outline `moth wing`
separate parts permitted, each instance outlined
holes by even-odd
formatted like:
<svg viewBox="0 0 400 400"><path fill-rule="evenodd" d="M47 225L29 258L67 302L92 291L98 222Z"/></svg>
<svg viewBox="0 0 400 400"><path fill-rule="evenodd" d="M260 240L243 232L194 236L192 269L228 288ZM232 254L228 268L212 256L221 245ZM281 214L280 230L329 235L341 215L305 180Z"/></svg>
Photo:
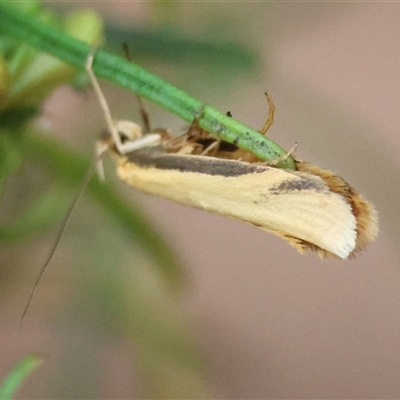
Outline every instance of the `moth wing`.
<svg viewBox="0 0 400 400"><path fill-rule="evenodd" d="M197 172L173 169L162 169L149 166L145 167L119 159L118 173L122 180L143 191L184 204L249 223L268 231L285 239L301 251L313 246L317 249L331 253L340 258L347 258L354 249L356 238L356 221L350 206L343 197L330 191L321 178L307 173L295 172L269 167L258 168L257 172L245 173L233 176L213 175ZM241 163L236 161L222 160L233 167ZM201 163L205 157L188 156L192 159Z"/></svg>

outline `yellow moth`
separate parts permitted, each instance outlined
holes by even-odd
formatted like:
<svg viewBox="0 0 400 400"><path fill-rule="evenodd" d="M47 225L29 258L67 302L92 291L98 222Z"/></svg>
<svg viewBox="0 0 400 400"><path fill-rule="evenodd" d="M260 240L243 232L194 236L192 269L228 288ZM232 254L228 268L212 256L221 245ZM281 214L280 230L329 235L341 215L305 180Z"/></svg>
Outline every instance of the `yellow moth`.
<svg viewBox="0 0 400 400"><path fill-rule="evenodd" d="M302 253L309 249L316 251L321 258L332 257L342 259L351 258L376 238L378 231L375 208L341 178L331 172L305 162L296 160L297 171L280 169L259 160L251 153L240 149L234 145L214 138L207 132L202 130L194 123L187 134L173 139L163 130L143 134L142 129L139 125L129 121L114 121L98 83L91 69L92 57L88 58L87 69L104 112L110 136L100 142L100 152L109 149L116 164L118 176L128 184L144 192L159 196L186 205L209 211L227 217L243 221L283 238ZM264 133L272 123L273 106L270 102L270 112L268 120L260 134Z"/></svg>
<svg viewBox="0 0 400 400"><path fill-rule="evenodd" d="M351 258L375 239L378 233L377 213L372 205L359 194L345 181L332 172L303 161L295 160L297 170L286 170L274 167L281 159L266 163L250 152L240 149L235 145L213 137L210 133L198 127L195 119L189 131L173 139L164 128L151 132L145 110L141 110L145 128L148 133L144 134L141 126L131 121L114 121L104 96L91 68L93 55L87 59L87 70L104 113L109 135L98 143L98 161L105 151L109 150L117 166L117 174L126 183L140 190L183 204L249 223L284 239L302 253L310 249L316 252L322 258L333 258L346 259ZM20 328L40 280L55 253L69 217L92 174L89 170L79 195L71 206L54 246L33 287L21 318ZM260 133L264 135L273 122L274 107L271 99L267 96L270 108L268 118ZM102 177L102 168L98 168ZM284 158L292 153L295 147Z"/></svg>

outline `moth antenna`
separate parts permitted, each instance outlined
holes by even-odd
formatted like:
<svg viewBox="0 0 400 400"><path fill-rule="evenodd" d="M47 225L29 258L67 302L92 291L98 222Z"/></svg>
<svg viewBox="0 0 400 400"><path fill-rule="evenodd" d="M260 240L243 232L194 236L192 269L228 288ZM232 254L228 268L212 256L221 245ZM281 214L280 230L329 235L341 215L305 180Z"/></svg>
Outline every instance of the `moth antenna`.
<svg viewBox="0 0 400 400"><path fill-rule="evenodd" d="M136 94L135 94L139 107L139 109L145 133L147 133L151 132L151 127L149 114L144 106L144 104L142 98ZM125 56L127 60L127 61L132 62L132 58L129 46L125 41L122 45Z"/></svg>
<svg viewBox="0 0 400 400"><path fill-rule="evenodd" d="M129 61L131 61L132 60L131 53L129 46L125 41L124 43L123 41L122 46L124 52L125 58Z"/></svg>
<svg viewBox="0 0 400 400"><path fill-rule="evenodd" d="M264 125L260 131L263 135L267 135L266 134L268 130L272 125L274 121L275 106L272 100L272 98L266 91L265 94L268 104L268 116L266 121Z"/></svg>
<svg viewBox="0 0 400 400"><path fill-rule="evenodd" d="M120 153L123 154L124 152L124 146L123 144L115 123L112 117L110 109L103 93L95 75L92 69L93 60L94 56L93 50L89 55L87 59L85 67L88 74L97 97L103 112L107 127L114 141L115 145Z"/></svg>
<svg viewBox="0 0 400 400"><path fill-rule="evenodd" d="M104 149L103 152L98 154L94 162L90 167L83 180L77 192L77 195L69 207L63 219L59 229L53 246L48 257L37 278L34 285L27 302L21 317L20 324L20 332L22 329L23 322L35 293L40 282L47 268L52 260L55 253L58 248L66 228L70 219L71 215L82 195L95 171L98 167L99 162L106 149Z"/></svg>
<svg viewBox="0 0 400 400"><path fill-rule="evenodd" d="M136 94L135 95L135 96L139 105L139 109L142 121L143 126L145 133L147 133L151 132L150 118L149 115L148 111L145 109L143 101L141 97Z"/></svg>

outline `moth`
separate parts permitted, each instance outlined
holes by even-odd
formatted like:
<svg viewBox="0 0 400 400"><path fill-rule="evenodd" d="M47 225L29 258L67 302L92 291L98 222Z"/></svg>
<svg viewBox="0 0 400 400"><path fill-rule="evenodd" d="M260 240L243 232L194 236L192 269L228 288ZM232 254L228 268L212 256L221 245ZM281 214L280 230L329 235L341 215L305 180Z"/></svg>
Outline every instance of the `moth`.
<svg viewBox="0 0 400 400"><path fill-rule="evenodd" d="M297 170L287 170L274 167L275 162L267 163L235 145L213 137L210 133L199 128L195 120L186 134L172 138L165 129L143 132L142 126L130 121L114 121L101 89L91 68L93 56L89 56L86 67L105 116L109 135L99 142L99 154L108 150L116 164L118 177L129 185L144 192L250 224L284 239L302 253L313 250L322 258L350 259L374 240L378 232L378 217L373 205L366 200L343 179L332 172L303 161L295 159ZM260 134L265 134L273 121L273 102L269 99L270 106L269 116Z"/></svg>
<svg viewBox="0 0 400 400"><path fill-rule="evenodd" d="M104 177L100 160L105 151L110 153L116 164L118 177L129 185L144 192L250 224L284 239L301 253L312 250L322 258L350 259L374 240L378 233L378 216L372 204L365 199L343 179L332 172L295 158L292 154L296 146L283 157L271 162L262 161L253 154L221 139L216 138L198 126L196 118L187 132L174 138L164 129L151 130L147 114L140 102L144 128L133 121L114 121L100 86L92 70L93 53L87 59L86 68L104 114L108 132L106 136L98 142L96 163L100 177ZM54 255L73 209L92 175L92 168L87 174L76 199L69 209L59 232L55 243L33 287L21 317L20 328L41 279ZM296 170L277 169L275 164L291 155L296 165ZM267 120L259 134L265 134L273 122L274 106L268 94L269 111Z"/></svg>

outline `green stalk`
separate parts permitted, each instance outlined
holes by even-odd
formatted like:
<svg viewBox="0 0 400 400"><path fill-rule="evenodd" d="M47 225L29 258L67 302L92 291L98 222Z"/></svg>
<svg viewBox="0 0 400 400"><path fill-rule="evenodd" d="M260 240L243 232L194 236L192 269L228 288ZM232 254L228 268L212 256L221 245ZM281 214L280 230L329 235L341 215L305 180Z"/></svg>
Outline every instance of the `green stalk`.
<svg viewBox="0 0 400 400"><path fill-rule="evenodd" d="M255 130L221 113L216 109L194 98L137 65L117 56L108 53L97 49L93 65L93 70L97 76L104 78L115 84L119 85L131 90L140 96L159 105L190 123L195 117L199 117L198 125L223 140L237 144L240 148L250 151L261 159L268 161L274 160L286 154L284 149ZM84 68L88 55L92 50L89 45L74 38L56 29L36 20L32 15L27 15L12 6L0 3L0 30L12 37L23 41L66 62L80 69ZM295 164L292 157L277 164L280 168L295 169Z"/></svg>

